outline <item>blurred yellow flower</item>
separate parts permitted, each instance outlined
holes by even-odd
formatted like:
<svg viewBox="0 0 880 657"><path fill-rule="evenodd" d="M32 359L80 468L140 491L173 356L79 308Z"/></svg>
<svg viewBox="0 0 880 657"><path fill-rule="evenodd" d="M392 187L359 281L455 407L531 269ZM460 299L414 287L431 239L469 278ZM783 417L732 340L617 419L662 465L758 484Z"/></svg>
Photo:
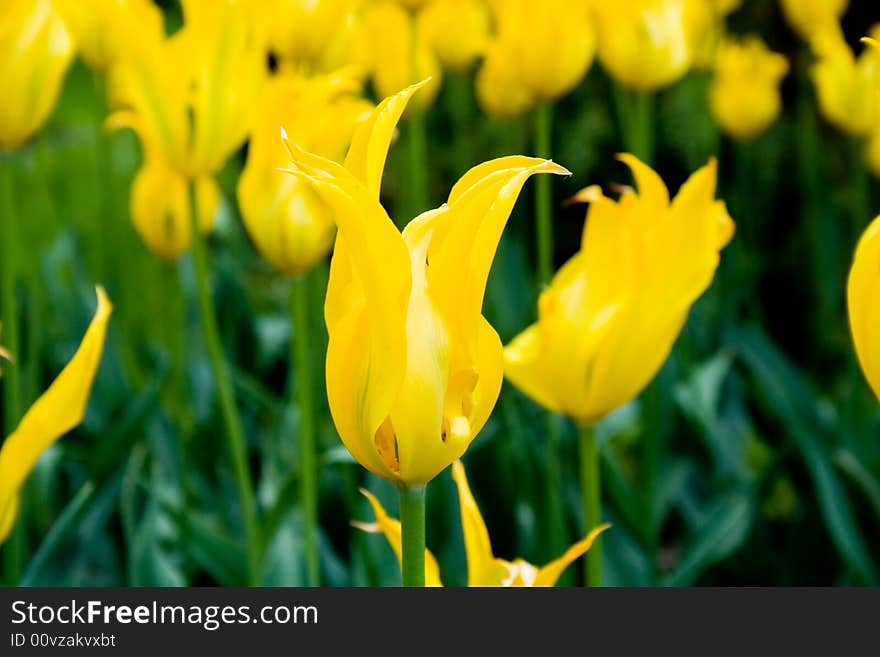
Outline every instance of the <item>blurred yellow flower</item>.
<svg viewBox="0 0 880 657"><path fill-rule="evenodd" d="M740 41L728 40L722 43L717 56L713 81L710 88L710 105L715 119L725 133L738 140L750 140L766 130L779 114L782 106L780 83L789 70L788 62L784 56L770 51L760 38L752 36Z"/></svg>
<svg viewBox="0 0 880 657"><path fill-rule="evenodd" d="M381 103L355 133L344 166L290 145L292 165L288 171L307 183L329 208L339 227L324 310L329 337L326 372L328 399L337 431L353 456L369 470L403 486L426 484L463 453L488 419L500 391L502 375L502 348L497 334L480 313L488 274L500 236L521 189L528 178L537 173L568 174L565 169L549 161L517 156L497 159L472 168L453 188L447 203L412 220L401 235L378 201L382 174L392 133L411 95L422 85L414 85Z"/></svg>
<svg viewBox="0 0 880 657"><path fill-rule="evenodd" d="M880 305L877 301L880 293L880 216L873 221L860 240L854 258L848 281L848 306L850 327L858 358L863 371L875 394L880 400Z"/></svg>
<svg viewBox="0 0 880 657"><path fill-rule="evenodd" d="M249 144L247 162L238 183L238 199L246 229L261 255L282 273L295 275L306 272L330 251L336 232L335 222L320 197L303 180L275 171L289 161L279 135L279 127L284 126L291 141L321 156L340 161L357 125L372 110L372 104L356 95L361 85L349 75L343 73L307 79L299 76L281 75L266 84Z"/></svg>
<svg viewBox="0 0 880 657"><path fill-rule="evenodd" d="M689 2L686 6L686 18L692 42L692 66L696 68L713 68L717 52L725 33L725 25L726 17L741 6L743 0L697 0Z"/></svg>
<svg viewBox="0 0 880 657"><path fill-rule="evenodd" d="M458 489L461 519L467 560L469 587L553 587L567 567L589 550L596 538L610 526L606 524L595 528L583 539L569 548L561 557L540 568L522 559L511 561L495 558L487 528L469 486L463 465L457 460L453 465L453 476ZM376 519L374 523L353 522L355 527L371 533L383 533L400 561L401 557L401 531L400 522L389 517L376 497L367 491L361 490L372 506ZM427 549L425 555L425 586L437 587L442 586L436 557Z"/></svg>
<svg viewBox="0 0 880 657"><path fill-rule="evenodd" d="M849 0L780 0L783 13L790 26L804 38L809 39L819 31L824 31L831 25L836 25L847 9Z"/></svg>
<svg viewBox="0 0 880 657"><path fill-rule="evenodd" d="M857 59L838 29L818 33L811 42L817 58L812 70L820 110L825 119L837 128L851 135L860 137L868 135L877 123L878 115L878 86L880 80L880 54L873 48L866 45ZM876 36L880 30L875 25L870 32Z"/></svg>
<svg viewBox="0 0 880 657"><path fill-rule="evenodd" d="M691 306L710 284L719 262L719 252L733 236L734 225L722 201L715 200L716 164L714 160L691 176L671 203L663 179L630 154L619 157L632 169L639 191L626 190L618 202L604 196L596 186L583 190L576 199L590 203L580 251L560 269L547 289L539 296L539 320L514 339L505 349L505 374L513 384L546 408L570 416L580 424L592 424L637 396L662 366L686 320Z"/></svg>
<svg viewBox="0 0 880 657"><path fill-rule="evenodd" d="M269 45L273 53L278 57L285 68L290 67L302 71L321 71L343 64L337 58L339 41L346 38L358 4L357 0L255 0L255 10L263 12Z"/></svg>
<svg viewBox="0 0 880 657"><path fill-rule="evenodd" d="M136 130L147 151L155 149L169 166L191 180L218 172L229 156L246 138L265 73L264 53L254 24L244 3L233 0L183 0L184 26L170 38L158 37L124 22L117 26L126 44L119 65L111 69L110 84L111 99L125 108L111 116L110 124L115 126L127 125Z"/></svg>
<svg viewBox="0 0 880 657"><path fill-rule="evenodd" d="M593 62L596 38L589 0L549 0L538 3L527 0L493 0L492 6L497 32L496 38L501 44L500 52L513 59L507 65L510 71L515 71L519 80L538 101L552 101L570 92L582 79Z"/></svg>
<svg viewBox="0 0 880 657"><path fill-rule="evenodd" d="M0 103L0 151L16 149L31 137L45 121L57 100L65 73L74 53L72 40L60 16L55 9L51 0L4 0L2 12L0 12L0 80L3 86L3 99Z"/></svg>
<svg viewBox="0 0 880 657"><path fill-rule="evenodd" d="M127 46L118 27L121 21L131 21L133 29L147 31L157 36L161 36L163 29L163 18L159 7L151 0L54 0L74 40L77 50L89 66L98 72L104 72L118 60L119 51Z"/></svg>
<svg viewBox="0 0 880 657"><path fill-rule="evenodd" d="M488 46L487 54L476 75L475 88L475 95L483 111L493 117L500 119L512 119L525 113L535 104L534 93L522 82L516 58L510 50L510 46L496 40Z"/></svg>
<svg viewBox="0 0 880 657"><path fill-rule="evenodd" d="M99 364L105 336L107 322L112 311L112 306L103 289L97 287L98 304L96 312L77 352L48 389L31 407L24 416L16 429L8 436L0 449L0 545L8 536L16 519L18 508L18 491L27 478L40 456L50 445L81 422L94 378Z"/></svg>
<svg viewBox="0 0 880 657"><path fill-rule="evenodd" d="M602 65L616 81L625 86L640 91L653 91L670 84L682 77L692 64L692 36L689 32L689 4L699 0L627 0L627 2L594 2L598 33L598 56Z"/></svg>
<svg viewBox="0 0 880 657"><path fill-rule="evenodd" d="M432 105L440 88L442 73L437 56L423 33L424 28L410 12L393 0L374 0L363 7L358 19L355 36L360 42L354 46L360 57L359 63L371 76L378 97L389 97L399 90L421 80L432 78L425 86L423 93L415 99L411 110L424 111Z"/></svg>
<svg viewBox="0 0 880 657"><path fill-rule="evenodd" d="M461 72L470 68L485 51L490 37L491 17L486 0L431 0L420 12L418 18L422 34L433 49L444 68L454 72Z"/></svg>
<svg viewBox="0 0 880 657"><path fill-rule="evenodd" d="M163 259L173 260L189 250L192 243L190 216L191 209L188 193L188 180L180 173L168 166L160 156L148 156L146 160L134 178L130 196L130 211L135 229L151 250ZM215 214L220 201L220 191L212 176L204 175L195 180L199 217L198 225L203 233L209 233L213 227Z"/></svg>

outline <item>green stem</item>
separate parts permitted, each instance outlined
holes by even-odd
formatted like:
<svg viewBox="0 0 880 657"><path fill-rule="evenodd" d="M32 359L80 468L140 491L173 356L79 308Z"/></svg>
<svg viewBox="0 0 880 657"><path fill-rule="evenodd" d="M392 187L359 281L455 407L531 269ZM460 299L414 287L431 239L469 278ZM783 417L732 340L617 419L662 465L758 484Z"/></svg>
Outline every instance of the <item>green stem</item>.
<svg viewBox="0 0 880 657"><path fill-rule="evenodd" d="M0 222L0 317L3 326L0 342L15 358L15 362L0 364L3 369L3 435L9 435L16 427L21 415L21 391L20 376L22 355L20 351L18 312L16 301L16 282L18 249L16 223L14 212L12 171L12 153L0 153ZM22 556L25 539L23 522L17 522L4 550L4 570L6 582L11 585L18 582L22 566Z"/></svg>
<svg viewBox="0 0 880 657"><path fill-rule="evenodd" d="M17 263L19 247L17 241L17 228L14 211L12 171L12 156L4 153L0 158L0 203L2 203L2 219L0 223L0 267L0 298L3 327L0 342L12 355L15 361L3 364L4 435L9 435L16 427L21 415L21 390L20 383L21 361L19 334L19 320L16 296Z"/></svg>
<svg viewBox="0 0 880 657"><path fill-rule="evenodd" d="M408 160L407 181L408 200L405 216L399 218L399 221L406 222L428 209L427 150L427 141L425 117L422 111L418 107L413 107L407 121L408 139Z"/></svg>
<svg viewBox="0 0 880 657"><path fill-rule="evenodd" d="M561 441L559 417L551 411L547 411L545 417L547 434L546 447L546 467L545 480L546 486L547 548L546 559L555 558L565 550L567 544L565 514L562 489L562 470L560 456L560 445ZM564 572L562 579L562 584L571 583Z"/></svg>
<svg viewBox="0 0 880 657"><path fill-rule="evenodd" d="M320 585L320 576L317 543L318 519L318 483L313 388L313 370L311 361L312 351L309 326L309 279L307 274L295 278L291 291L290 305L293 329L292 346L292 387L295 392L295 401L299 411L300 483L300 499L304 521L304 548L306 567L306 586L316 586Z"/></svg>
<svg viewBox="0 0 880 657"><path fill-rule="evenodd" d="M399 492L402 540L402 578L404 587L425 587L425 550L426 546L425 523L425 497L426 487L422 485L413 487L399 486Z"/></svg>
<svg viewBox="0 0 880 657"><path fill-rule="evenodd" d="M652 165L654 158L655 141L653 96L648 93L632 91L616 84L613 94L620 125L621 134L625 150L639 158L645 164Z"/></svg>
<svg viewBox="0 0 880 657"><path fill-rule="evenodd" d="M452 120L455 139L455 149L456 165L460 176L476 164L473 152L472 109L472 91L473 81L469 72L450 73L445 79L448 88L449 110Z"/></svg>
<svg viewBox="0 0 880 657"><path fill-rule="evenodd" d="M540 285L549 284L553 271L553 219L552 176L538 176L535 181L536 187L536 233L538 274ZM550 159L552 155L552 132L553 106L549 103L541 103L534 109L534 142L535 156Z"/></svg>
<svg viewBox="0 0 880 657"><path fill-rule="evenodd" d="M591 425L582 425L580 429L579 443L580 453L580 474L583 503L584 523L584 532L588 532L601 523L601 489L598 447L594 429ZM596 587L601 586L601 574L602 552L601 539L597 539L588 552L584 561L584 581L589 586Z"/></svg>
<svg viewBox="0 0 880 657"><path fill-rule="evenodd" d="M243 427L235 403L230 371L222 350L214 303L209 286L209 266L205 242L198 226L198 201L194 183L189 183L190 212L190 228L192 235L192 246L197 284L197 293L204 338L214 373L222 416L233 462L244 524L247 544L249 584L256 585L259 580L259 536L254 489L249 467Z"/></svg>

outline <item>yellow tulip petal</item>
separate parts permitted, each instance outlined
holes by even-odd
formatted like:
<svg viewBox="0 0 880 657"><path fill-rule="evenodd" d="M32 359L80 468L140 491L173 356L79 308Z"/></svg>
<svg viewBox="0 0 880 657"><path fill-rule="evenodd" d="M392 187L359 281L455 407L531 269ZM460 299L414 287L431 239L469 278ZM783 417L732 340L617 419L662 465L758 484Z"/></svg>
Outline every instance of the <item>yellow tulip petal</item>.
<svg viewBox="0 0 880 657"><path fill-rule="evenodd" d="M478 586L484 584L486 575L494 560L489 534L482 516L470 489L463 466L459 460L453 463L452 474L458 490L461 518L468 568L468 586Z"/></svg>
<svg viewBox="0 0 880 657"><path fill-rule="evenodd" d="M10 501L6 504L5 509L0 509L0 546L6 540L15 524L17 518L19 503L18 494L15 494Z"/></svg>
<svg viewBox="0 0 880 657"><path fill-rule="evenodd" d="M366 186L372 196L378 201L386 158L395 129L410 99L414 93L427 84L430 80L422 80L383 100L372 113L369 119L363 122L356 131L344 163L345 167Z"/></svg>
<svg viewBox="0 0 880 657"><path fill-rule="evenodd" d="M873 221L860 240L849 276L847 294L850 326L853 340L861 367L874 393L880 398L880 304L876 303L880 287L880 216Z"/></svg>
<svg viewBox="0 0 880 657"><path fill-rule="evenodd" d="M112 306L103 289L97 287L98 304L97 309L77 352L49 388L29 409L17 427L0 448L0 518L6 523L18 491L42 453L56 440L81 422L93 380L99 364L105 336L107 322L112 311Z"/></svg>
<svg viewBox="0 0 880 657"><path fill-rule="evenodd" d="M572 563L588 551L598 536L611 527L608 523L592 529L584 539L573 545L560 557L539 569L534 582L534 586L545 587L553 587L565 569Z"/></svg>
<svg viewBox="0 0 880 657"><path fill-rule="evenodd" d="M361 489L361 493L367 498L373 509L376 519L375 523L352 522L353 526L369 533L383 533L400 563L402 562L402 533L400 521L389 517L379 501L374 495L365 489ZM425 586L430 587L443 587L439 572L439 568L436 558L427 548L425 554Z"/></svg>

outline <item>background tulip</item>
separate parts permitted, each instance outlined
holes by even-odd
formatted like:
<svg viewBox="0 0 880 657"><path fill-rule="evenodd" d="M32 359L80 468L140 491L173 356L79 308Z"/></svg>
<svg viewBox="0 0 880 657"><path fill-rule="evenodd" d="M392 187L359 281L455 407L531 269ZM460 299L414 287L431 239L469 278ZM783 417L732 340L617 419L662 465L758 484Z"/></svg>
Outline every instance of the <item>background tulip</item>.
<svg viewBox="0 0 880 657"><path fill-rule="evenodd" d="M779 115L782 105L782 100L779 85L788 70L788 61L781 55L771 52L761 40L756 38L748 38L740 42L728 41L722 44L717 55L714 78L710 91L710 102L714 117L723 131L737 140L749 140L763 132Z"/></svg>
<svg viewBox="0 0 880 657"><path fill-rule="evenodd" d="M810 38L818 32L825 30L831 24L836 24L848 7L849 0L779 0L785 16L792 28L805 38Z"/></svg>
<svg viewBox="0 0 880 657"><path fill-rule="evenodd" d="M640 91L654 91L672 83L685 74L692 62L692 40L688 30L688 0L634 0L624 3L594 2L595 14L597 18L598 56L603 67L618 82L626 87Z"/></svg>
<svg viewBox="0 0 880 657"><path fill-rule="evenodd" d="M317 195L299 179L276 172L289 160L279 137L279 126L283 126L291 140L316 153L332 159L341 159L357 124L372 108L372 104L354 95L360 85L346 73L310 79L285 74L272 80L265 86L249 144L248 159L238 184L238 198L245 227L263 257L283 273L297 275L308 271L331 249L335 232L335 224L329 210Z"/></svg>
<svg viewBox="0 0 880 657"><path fill-rule="evenodd" d="M157 5L151 0L54 0L56 6L72 36L78 52L85 60L90 67L100 72L106 72L108 68L118 60L120 53L126 46L122 31L117 26L126 21L131 21L134 29L145 31L151 34L160 35L163 31L163 21L162 14Z"/></svg>
<svg viewBox="0 0 880 657"><path fill-rule="evenodd" d="M65 73L73 55L73 43L65 26L51 0L8 0L4 5L3 14L0 18L0 75L4 88L4 99L0 106L0 151L16 149L34 134L44 122L55 104Z"/></svg>
<svg viewBox="0 0 880 657"><path fill-rule="evenodd" d="M454 73L459 73L469 69L480 56L484 53L489 40L491 21L489 8L485 0L430 0L419 13L418 18L420 31L433 49L443 67Z"/></svg>
<svg viewBox="0 0 880 657"><path fill-rule="evenodd" d="M863 372L875 394L880 400L880 306L877 302L877 296L880 289L880 218L877 218L867 229L858 244L848 281L848 302L850 327L855 347Z"/></svg>

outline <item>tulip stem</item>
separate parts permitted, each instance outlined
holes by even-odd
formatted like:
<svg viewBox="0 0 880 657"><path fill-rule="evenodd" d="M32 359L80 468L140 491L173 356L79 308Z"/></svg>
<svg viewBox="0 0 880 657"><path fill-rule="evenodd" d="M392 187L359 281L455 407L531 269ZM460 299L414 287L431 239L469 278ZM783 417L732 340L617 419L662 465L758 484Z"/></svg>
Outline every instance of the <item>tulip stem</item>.
<svg viewBox="0 0 880 657"><path fill-rule="evenodd" d="M580 429L579 443L580 459L580 474L583 503L584 523L584 530L586 534L601 523L601 497L600 472L598 446L594 429L591 425L582 425ZM601 568L602 558L601 539L597 538L584 559L584 581L586 585L593 587L601 586Z"/></svg>
<svg viewBox="0 0 880 657"><path fill-rule="evenodd" d="M14 211L12 169L13 157L11 153L0 153L0 221L0 307L0 317L3 326L0 336L0 344L16 359L14 363L0 362L3 373L3 435L8 435L16 428L21 412L21 394L20 379L21 357L19 339L18 311L15 297L17 245L17 235ZM4 574L8 585L17 584L21 572L24 537L24 524L20 521L15 524L4 551Z"/></svg>
<svg viewBox="0 0 880 657"><path fill-rule="evenodd" d="M618 116L624 149L637 157L646 164L652 165L654 157L654 118L653 97L650 93L633 91L615 84L613 95Z"/></svg>
<svg viewBox="0 0 880 657"><path fill-rule="evenodd" d="M426 544L425 521L425 498L426 486L400 486L399 490L402 542L402 573L403 587L425 587L425 554Z"/></svg>
<svg viewBox="0 0 880 657"><path fill-rule="evenodd" d="M309 280L308 273L295 278L292 285L290 303L293 329L292 340L292 387L295 392L295 402L299 412L300 481L300 500L304 522L304 532L303 536L307 586L318 586L320 582L319 557L317 548L318 514L318 481L313 390L312 350L309 326Z"/></svg>
<svg viewBox="0 0 880 657"><path fill-rule="evenodd" d="M243 427L235 404L230 370L223 353L216 317L216 312L209 285L209 266L205 242L198 225L198 202L195 185L190 181L189 188L190 210L190 228L192 236L192 246L197 284L197 293L204 338L214 374L222 416L233 462L236 481L238 487L247 545L248 571L248 583L255 586L259 579L259 536L254 489L249 467Z"/></svg>
<svg viewBox="0 0 880 657"><path fill-rule="evenodd" d="M401 218L402 221L408 221L428 209L427 152L426 118L419 108L412 108L408 117L408 169L407 173L408 179L408 200L405 218Z"/></svg>
<svg viewBox="0 0 880 657"><path fill-rule="evenodd" d="M553 221L552 176L538 176L535 182L536 186L536 235L538 270L538 277L541 285L549 284L553 270ZM534 109L534 142L535 156L550 159L552 155L552 132L553 106L549 103L541 103Z"/></svg>

